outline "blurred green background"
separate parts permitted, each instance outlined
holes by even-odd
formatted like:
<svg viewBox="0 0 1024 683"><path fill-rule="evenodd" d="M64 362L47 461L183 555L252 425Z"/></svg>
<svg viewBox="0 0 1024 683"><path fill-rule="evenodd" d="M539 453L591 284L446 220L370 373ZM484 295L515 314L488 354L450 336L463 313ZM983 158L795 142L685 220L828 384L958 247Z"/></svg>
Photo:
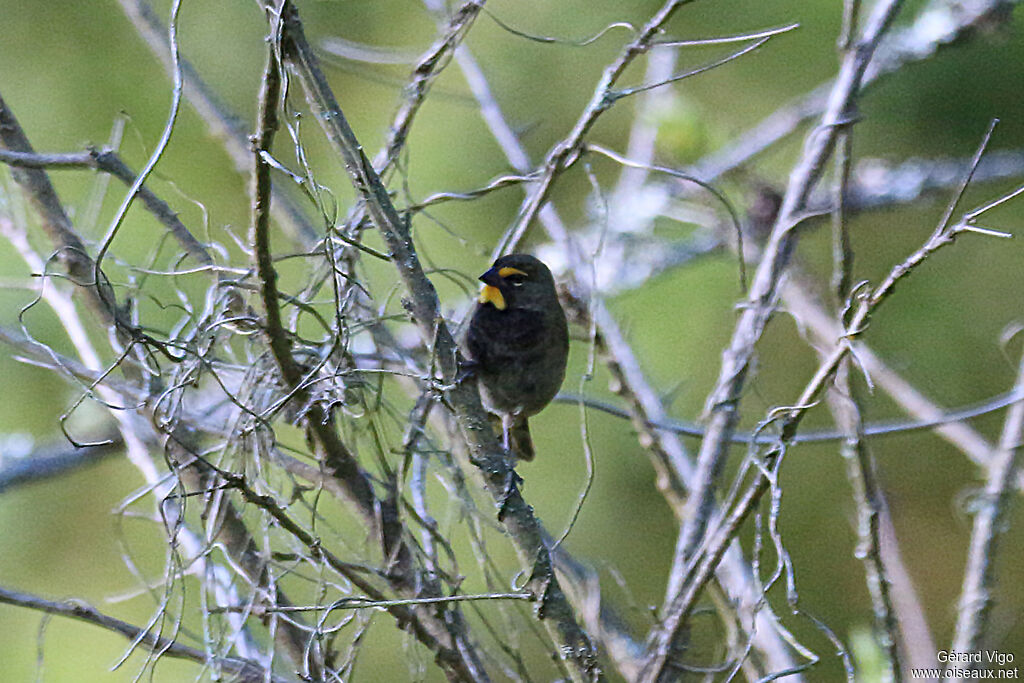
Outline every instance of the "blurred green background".
<svg viewBox="0 0 1024 683"><path fill-rule="evenodd" d="M122 155L139 169L159 137L170 103L169 79L112 0L88 2L0 0L0 91L39 151L77 151L106 141L116 119L127 117ZM1009 323L1024 322L1024 238L1004 240L967 235L911 276L878 314L865 338L892 365L938 402L950 406L980 401L1011 386L1020 341L1004 352L998 338ZM154 570L164 558L159 529L144 522L116 523L111 511L143 481L126 461L115 457L85 471L0 494L0 584L52 597L79 597L132 622L146 623L154 608L149 598L107 602L138 587L119 555L127 544L135 561ZM706 0L681 9L667 34L689 40L799 22L801 27L732 64L676 85L658 158L683 166L833 74L841 3L819 0ZM906 69L873 88L862 102L854 152L889 159L968 156L992 117L1001 117L991 149L1024 148L1024 21L1017 15L1008 26ZM872 446L909 568L940 648L950 641L970 525L967 504L979 483L978 470L937 436L918 433L876 440ZM658 390L672 395L671 415L694 420L717 375L720 349L731 332L738 289L735 262L723 253L662 275L610 302ZM573 552L628 581L640 624L646 606L660 603L675 533L672 515L654 488L652 472L627 422L592 413L590 427L596 458L596 482L568 544ZM782 529L797 570L800 608L825 621L845 642L871 627L871 614L860 562L854 557L853 508L837 448L824 445L792 449L784 465ZM605 67L629 36L617 29L587 47L535 43L510 34L484 14L466 41L490 79L492 89L535 160L569 130ZM411 196L478 187L509 168L482 123L456 67L440 77L415 125L403 163ZM196 233L225 244L248 229L247 184L187 104L152 184ZM139 659L109 674L125 643L93 627L0 605L0 679L21 682L39 676L44 681L133 680ZM263 58L264 19L255 2L185 0L180 17L181 50L232 108L251 121ZM475 202L440 206L413 224L418 247L428 263L476 276L519 205L515 188ZM421 52L435 37L434 19L414 0L310 0L299 4L311 40L333 37ZM563 527L585 478L576 407L556 404L532 422L541 458L523 469L528 499L551 528ZM528 33L582 40L614 21L644 22L661 3L606 0L496 0L486 5L498 18ZM7 350L0 352L0 431L51 443L58 439L57 419L77 395L51 373L18 363ZM948 193L903 209L859 215L852 221L857 277L875 281L922 243L941 215ZM330 81L366 150L376 151L399 100L409 66L361 66L328 60ZM779 315L760 347L759 370L744 399L749 428L773 406L792 404L815 366L790 318ZM987 646L1024 659L1024 520L1017 505L998 559L999 583ZM0 325L17 326L19 310L32 299L25 266L4 243L0 247ZM781 189L803 136L793 136L722 187L742 207L745 182L757 177ZM405 680L410 670L392 651L389 625L376 628L356 669L356 680ZM343 169L307 122L306 137L319 180L346 206L354 196ZM115 243L117 255L136 263L152 250L159 227L134 207ZM80 171L51 174L76 220L87 220L97 177ZM573 226L585 221L590 187L584 174L573 170L556 187L557 207ZM841 680L841 670L830 643L804 619L786 621L824 660L808 680ZM621 151L637 101L627 99L603 117L591 138ZM803 240L798 257L827 282L830 236L821 229ZM77 225L92 239L102 234L125 189L113 183L94 224ZM1019 200L993 212L984 224L1020 234L1024 215ZM39 307L23 319L34 335L61 345L55 320ZM1015 186L1009 182L970 188L964 206L974 206ZM565 389L575 391L586 368L586 347L577 343ZM679 54L681 70L722 55L721 49L690 48ZM197 668L165 660L155 680L188 680ZM868 398L869 421L899 415L883 396ZM999 414L974 421L993 440L1002 423ZM444 301L461 302L461 289L436 277ZM609 188L616 177L611 163L597 163L597 175ZM600 371L585 391L605 393ZM812 413L812 424L829 424L824 408ZM911 1L900 16L906 21L923 3ZM643 71L633 68L625 81L638 82ZM13 187L5 173L0 199ZM385 283L391 272L373 269ZM156 3L165 18L169 3Z"/></svg>

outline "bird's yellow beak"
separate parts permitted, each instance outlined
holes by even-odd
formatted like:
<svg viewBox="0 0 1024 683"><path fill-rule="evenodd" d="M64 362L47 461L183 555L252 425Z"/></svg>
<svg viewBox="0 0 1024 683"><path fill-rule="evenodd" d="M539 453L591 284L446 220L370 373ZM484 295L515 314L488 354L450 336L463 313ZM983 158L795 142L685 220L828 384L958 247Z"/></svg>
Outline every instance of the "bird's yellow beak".
<svg viewBox="0 0 1024 683"><path fill-rule="evenodd" d="M500 290L494 286L485 284L481 290L478 301L482 304L491 303L497 310L505 310L506 306L505 300Z"/></svg>

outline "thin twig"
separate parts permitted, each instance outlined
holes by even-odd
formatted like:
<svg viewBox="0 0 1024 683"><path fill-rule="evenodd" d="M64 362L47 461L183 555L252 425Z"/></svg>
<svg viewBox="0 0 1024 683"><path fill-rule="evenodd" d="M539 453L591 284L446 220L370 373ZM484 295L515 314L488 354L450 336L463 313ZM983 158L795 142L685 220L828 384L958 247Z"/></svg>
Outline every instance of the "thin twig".
<svg viewBox="0 0 1024 683"><path fill-rule="evenodd" d="M173 0L168 23L168 44L170 48L172 81L171 102L167 118L159 139L146 163L136 177L115 213L106 233L100 241L95 258L94 268L96 280L100 280L100 269L105 256L119 231L127 213L146 180L153 172L166 150L175 129L175 125L180 109L183 86L183 79L179 61L179 48L177 40L177 22L182 0Z"/></svg>
<svg viewBox="0 0 1024 683"><path fill-rule="evenodd" d="M90 169L102 171L117 178L130 187L134 185L137 179L136 175L113 150L90 148L86 152L58 154L33 154L0 150L0 162L13 166L40 169ZM146 207L168 230L178 241L186 251L202 265L213 266L213 260L204 246L195 238L168 204L147 187L141 186L138 191L138 195Z"/></svg>
<svg viewBox="0 0 1024 683"><path fill-rule="evenodd" d="M248 682L255 683L269 680L278 683L285 683L288 679L275 675L256 662L244 659L229 657L217 657L211 660L206 652L181 644L119 619L104 614L84 603L77 601L56 602L33 595L0 587L0 602L91 623L142 645L152 652L162 656L190 660Z"/></svg>
<svg viewBox="0 0 1024 683"><path fill-rule="evenodd" d="M255 614L270 613L326 612L335 610L377 609L400 606L443 604L460 602L500 600L522 600L529 601L534 599L531 594L522 592L516 593L458 594L446 596L384 600L374 599L364 596L355 596L342 598L329 604L302 606L276 607L258 607L253 609ZM222 608L215 610L220 612L237 611L239 608Z"/></svg>
<svg viewBox="0 0 1024 683"><path fill-rule="evenodd" d="M918 425L927 428L935 427L937 433L964 453L976 464L984 467L993 448L982 435L965 423L964 419L1004 408L1017 399L1013 391L996 396L978 405L950 410L944 409L925 396L889 366L862 340L850 340L853 355L876 386L886 392L908 414L917 419L912 423L903 422L866 426L867 435L880 435L901 432ZM808 328L819 343L828 344L844 334L841 327L810 294L810 286L791 278L782 288L782 301ZM798 441L814 440L814 433L803 433L797 436Z"/></svg>
<svg viewBox="0 0 1024 683"><path fill-rule="evenodd" d="M864 436L878 436L897 435L920 430L934 430L942 434L948 427L1000 411L1020 400L1024 393L1015 388L992 396L980 402L949 409L942 408L925 399L920 405L889 385L897 385L903 378L893 377L878 381L882 374L872 373L872 368L884 371L888 368L869 355L870 360L860 363L880 387L891 393L906 411L921 419L873 422L863 425ZM553 401L575 405L580 403L609 415L626 419L638 419L632 407L624 407L598 399L573 393L560 392ZM695 421L687 421L666 418L656 421L644 421L637 427L644 431L652 429L662 430L685 436L700 438L706 434L706 429ZM801 431L793 436L791 443L800 444L840 441L846 437L841 430L825 429ZM763 431L735 431L730 438L732 444L748 444L771 445L777 442L778 436ZM822 328L822 332L815 331L816 338L823 343L833 341L843 333L827 334L833 328ZM859 354L868 347L854 342L852 354L861 362L865 359ZM954 445L961 444L960 433L945 436ZM985 468L988 461L979 457L975 463ZM968 438L981 437L970 429ZM975 460L973 447L969 452L971 459ZM633 400L628 396L622 396L628 401Z"/></svg>
<svg viewBox="0 0 1024 683"><path fill-rule="evenodd" d="M577 157L580 145L589 131L604 112L611 108L621 94L613 89L619 79L636 57L648 51L661 29L679 8L694 0L668 0L620 53L616 60L605 68L591 99L568 135L551 148L542 165L542 175L522 204L515 223L495 248L493 257L512 252L524 237L532 222L544 206L557 178Z"/></svg>
<svg viewBox="0 0 1024 683"><path fill-rule="evenodd" d="M389 171L393 166L406 142L415 117L431 86L447 63L455 49L464 39L484 5L486 0L469 0L454 12L445 31L420 58L403 92L404 100L389 129L387 140L374 160L373 166L381 176L386 178Z"/></svg>
<svg viewBox="0 0 1024 683"><path fill-rule="evenodd" d="M484 0L468 0L449 19L441 34L418 60L403 89L403 99L388 129L387 138L373 161L373 168L385 181L395 167L402 151L407 143L414 121L434 82L450 59L452 54L464 40L484 5ZM332 271L338 271L339 265L352 272L359 250L367 249L360 243L362 232L367 224L366 206L360 202L354 206L342 227L334 231L334 235L344 244L333 257ZM433 203L462 198L457 195L443 197L435 197L406 209L411 212L422 210ZM309 296L320 287L327 271L322 269L312 277L306 292ZM494 188L477 191L482 194ZM479 196L471 191L470 196Z"/></svg>
<svg viewBox="0 0 1024 683"><path fill-rule="evenodd" d="M846 463L847 477L850 482L858 519L857 527L858 543L853 555L860 559L865 569L867 587L871 597L879 646L885 656L886 680L902 681L900 649L900 632L892 585L885 559L881 537L882 516L885 505L873 458L865 438L859 402L849 378L850 361L846 359L837 373L834 386L827 394L829 406L838 424L849 434L839 448Z"/></svg>
<svg viewBox="0 0 1024 683"><path fill-rule="evenodd" d="M900 683L902 679L899 630L888 572L883 559L880 532L884 495L880 488L873 458L866 441L860 398L849 377L851 362L847 357L836 370L833 387L826 394L828 404L837 424L847 434L840 447L858 516L857 534L859 539L853 555L861 560L874 613L876 638L884 657L884 680ZM832 280L835 308L845 314L849 309L845 303L856 294L852 286L854 254L851 245L847 206L853 154L853 126L846 126L840 131L835 156L834 204L832 214L833 271ZM860 16L860 0L844 0L843 26L837 43L840 60L856 47L854 41ZM852 118L852 112L847 112L847 118Z"/></svg>
<svg viewBox="0 0 1024 683"><path fill-rule="evenodd" d="M87 293L90 305L104 323L112 327L116 321L127 327L127 323L111 304L114 299L106 278L95 279L94 263L87 250L83 241L74 229L46 173L42 168L12 167L11 172L12 178L23 190L31 205L40 216L42 228L56 248L56 257L73 281L82 285ZM34 151L12 111L0 96L0 149L25 155L35 155Z"/></svg>
<svg viewBox="0 0 1024 683"><path fill-rule="evenodd" d="M179 55L176 68L172 59L167 30L162 21L145 0L118 0L121 8L154 56L163 64L168 75L173 77L176 70L180 71L185 97L196 110L207 126L212 137L218 140L224 147L235 167L241 173L248 173L250 169L250 153L247 130L242 118L235 113L218 97L187 60ZM321 237L319 232L288 193L276 189L272 208L275 218L293 240L303 245L314 245Z"/></svg>
<svg viewBox="0 0 1024 683"><path fill-rule="evenodd" d="M102 461L111 455L122 451L124 445L119 437L103 437L99 444L79 447L67 444L55 445L35 451L23 457L14 458L0 457L0 494L7 489L34 482L49 480L76 469Z"/></svg>

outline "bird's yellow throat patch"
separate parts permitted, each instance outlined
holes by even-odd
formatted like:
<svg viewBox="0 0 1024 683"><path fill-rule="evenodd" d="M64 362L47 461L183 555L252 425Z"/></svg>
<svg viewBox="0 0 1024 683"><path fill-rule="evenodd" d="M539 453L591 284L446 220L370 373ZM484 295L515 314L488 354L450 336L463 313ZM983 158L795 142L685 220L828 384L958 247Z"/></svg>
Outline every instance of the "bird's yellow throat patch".
<svg viewBox="0 0 1024 683"><path fill-rule="evenodd" d="M496 287L489 285L484 285L481 291L478 299L481 304L490 303L498 310L505 310L506 306L505 300L500 290Z"/></svg>

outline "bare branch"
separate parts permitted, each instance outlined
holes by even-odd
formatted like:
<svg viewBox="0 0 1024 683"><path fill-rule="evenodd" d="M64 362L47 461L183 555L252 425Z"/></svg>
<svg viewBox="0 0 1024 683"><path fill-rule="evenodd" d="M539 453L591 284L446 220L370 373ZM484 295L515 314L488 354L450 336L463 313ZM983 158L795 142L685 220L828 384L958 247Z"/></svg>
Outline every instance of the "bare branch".
<svg viewBox="0 0 1024 683"><path fill-rule="evenodd" d="M40 169L50 168L89 169L99 170L114 176L130 187L135 184L137 177L134 173L113 150L91 148L83 153L59 154L39 154L23 153L0 150L0 162L13 166ZM146 207L170 232L193 258L203 266L213 266L213 260L204 246L193 236L166 202L145 186L139 186L138 195Z"/></svg>
<svg viewBox="0 0 1024 683"><path fill-rule="evenodd" d="M297 71L328 138L342 157L354 184L365 200L369 214L387 242L394 263L410 297L408 308L419 329L422 339L431 348L445 383L452 387L447 394L471 452L471 460L479 469L491 494L500 507L499 517L515 543L522 563L531 571L530 585L538 604L539 613L561 655L579 680L594 680L600 676L594 649L586 634L576 623L569 605L557 582L549 552L544 544L539 523L519 492L518 477L510 467L483 410L474 383L456 381L459 351L440 313L436 291L423 272L405 224L400 218L378 176L365 156L334 97L303 34L297 12L290 2L281 9L283 25L282 45L285 58Z"/></svg>
<svg viewBox="0 0 1024 683"><path fill-rule="evenodd" d="M738 405L755 346L774 310L778 284L796 241L795 229L801 221L809 194L823 171L825 161L833 151L838 129L843 125L859 91L861 80L877 44L901 4L900 0L885 0L877 4L860 39L860 45L844 58L836 85L830 97L830 105L819 126L808 138L804 154L791 176L790 184L757 272L742 315L735 327L729 346L723 354L722 366L716 386L707 398L706 405L708 431L701 445L693 493L688 501L682 546L687 563L703 537L714 505L714 494L718 477L725 459L729 438L738 418ZM657 654L659 662L654 668L660 671L668 652Z"/></svg>
<svg viewBox="0 0 1024 683"><path fill-rule="evenodd" d="M67 271L72 280L84 287L94 310L107 325L113 325L118 316L111 303L114 299L108 283L102 279L94 281L94 262L88 254L84 243L75 231L45 171L41 168L13 167L11 173L14 180L22 188L31 204L40 217L42 227L55 247L58 261ZM13 112L0 97L0 149L25 155L35 155L34 151Z"/></svg>
<svg viewBox="0 0 1024 683"><path fill-rule="evenodd" d="M672 645L685 619L695 605L700 589L709 579L725 548L772 483L766 472L777 465L800 423L850 351L848 339L863 333L876 308L890 296L896 283L905 277L936 251L952 243L960 228L960 223L949 225L952 212L948 211L924 245L891 270L878 285L858 295L855 309L845 324L846 332L827 354L797 400L790 406L775 411L781 421L779 443L758 461L755 478L742 492L733 494L724 506L728 512L717 526L695 549L695 555L688 554L690 570L686 583L667 608L665 618L652 637L649 657L650 667L645 669L644 681L655 681L667 670ZM871 23L880 29L888 19L878 13L881 8L891 11L894 7L879 3ZM988 143L992 130L990 126L975 156L974 169ZM962 190L949 205L954 208ZM712 436L709 431L704 443Z"/></svg>
<svg viewBox="0 0 1024 683"><path fill-rule="evenodd" d="M0 602L87 622L121 635L134 643L140 644L159 656L190 660L248 682L255 683L269 680L278 683L285 683L288 679L276 675L255 662L238 658L222 657L212 658L204 651L177 643L140 627L104 614L89 605L76 601L53 602L30 594L13 591L0 586Z"/></svg>
<svg viewBox="0 0 1024 683"><path fill-rule="evenodd" d="M1013 499L1014 481L1018 474L1024 427L1024 399L1014 404L1007 413L997 451L993 453L988 467L984 491L981 495L975 515L958 609L958 615L951 650L957 652L973 652L978 650L987 624L988 614L993 602L992 593L995 581L994 570L998 540L1005 530L1003 522ZM1016 387L1024 389L1024 357L1022 357ZM948 667L942 680L961 680L960 676L952 675Z"/></svg>
<svg viewBox="0 0 1024 683"><path fill-rule="evenodd" d="M931 0L918 13L914 21L908 26L890 32L879 47L877 59L865 75L865 86L885 75L896 72L907 65L933 57L939 50L963 43L961 39L972 34L978 26L990 21L1004 7L1013 7L1019 0L984 0L980 2L963 2L959 0ZM828 105L829 93L833 91L835 82L826 82L772 113L754 127L731 140L729 144L696 163L693 174L712 183L729 171L739 167L795 131L801 124L822 114Z"/></svg>
<svg viewBox="0 0 1024 683"><path fill-rule="evenodd" d="M867 585L874 611L877 638L885 657L886 677L897 682L902 680L898 615L895 606L892 584L883 553L882 528L885 502L875 468L875 464L864 435L859 402L848 376L850 365L848 358L837 371L834 387L828 391L828 403L837 423L848 435L839 448L847 466L847 477L850 482L858 517L857 531L858 541L854 554L864 565Z"/></svg>
<svg viewBox="0 0 1024 683"><path fill-rule="evenodd" d="M98 462L123 449L123 442L118 438L104 437L101 444L78 447L67 444L53 445L17 458L0 457L0 493L10 488L55 477L76 469Z"/></svg>
<svg viewBox="0 0 1024 683"><path fill-rule="evenodd" d="M454 50L464 39L484 5L485 0L468 0L453 14L445 31L420 58L404 91L405 98L389 130L388 138L374 161L373 166L381 176L385 177L397 159L400 151L405 144L414 119L428 92L430 87L450 58Z"/></svg>
<svg viewBox="0 0 1024 683"><path fill-rule="evenodd" d="M138 332L117 306L113 291L105 280L93 281L91 276L99 272L98 266L86 252L83 241L74 230L51 185L45 170L14 168L11 174L24 179L22 186L39 214L58 253L73 254L72 258L63 259L62 264L72 276L88 272L89 278L75 283L91 295L90 300L101 321L116 324L116 330L123 336L130 336L156 344L155 340ZM143 474L159 496L166 495L172 488L156 470L145 443L156 440L154 432L147 432L148 440L138 434L137 419L115 410L114 415L119 422L129 458ZM29 154L34 152L10 111L0 99L0 144L6 148ZM161 508L170 531L179 538L194 557L202 557L202 543L186 529L181 529L179 508L172 505ZM295 662L302 661L303 650L300 632L286 624L275 633ZM196 489L201 488L197 473L185 465L182 477ZM89 365L96 366L98 355L90 346L79 350ZM156 424L155 433L168 428L155 410L148 417ZM125 367L126 374L132 379L139 379L136 368ZM55 309L65 317L74 315L69 306ZM236 601L231 588L223 591L228 601ZM107 389L96 383L95 387L102 396ZM80 346L89 342L83 337L75 341ZM99 369L87 367L86 372ZM71 330L75 324L65 324ZM108 371L98 377L101 381ZM250 576L256 584L257 576ZM62 369L68 369L67 365L62 363ZM107 403L113 405L111 396Z"/></svg>
<svg viewBox="0 0 1024 683"><path fill-rule="evenodd" d="M599 348L610 352L606 362L622 395L629 399L636 424L656 426L666 423L666 413L660 399L645 377L633 352L615 321L598 298L591 302L598 334ZM743 623L751 625L755 644L773 671L788 671L796 668L787 645L782 639L771 611L761 606L749 567L744 561L741 550L735 545L729 549L719 569L718 577L731 599L744 612ZM472 91L479 102L483 118L513 168L525 174L531 167L529 158L491 93L488 83L473 57L463 46L456 53L456 58ZM673 510L680 510L683 497L680 487L692 470L684 448L669 429L637 429L658 473L659 486ZM607 645L620 671L632 678L636 671L635 648L630 645L603 602L596 617L608 619L609 625L595 631L610 637ZM576 257L573 246L567 242L567 230L552 205L548 204L540 209L539 217L550 238L560 245L567 245L568 256L563 256L579 283L585 280L585 264ZM567 307L578 315L583 314L582 301L574 297ZM576 594L591 594L590 586L572 586ZM647 97L657 97L661 90L647 92ZM427 5L437 10L435 0L426 0ZM666 51L658 50L652 57L663 55ZM653 154L652 141L646 147ZM794 674L793 681L800 681L799 674ZM636 169L637 176L647 169ZM653 76L661 71L648 72Z"/></svg>
<svg viewBox="0 0 1024 683"><path fill-rule="evenodd" d="M521 206L516 222L494 250L494 257L514 251L545 203L557 178L575 159L585 136L604 112L610 108L621 95L613 89L618 80L635 58L649 50L657 34L678 9L693 0L668 0L643 28L634 40L621 51L617 59L604 70L590 102L578 119L571 132L550 150L543 164L541 177Z"/></svg>

